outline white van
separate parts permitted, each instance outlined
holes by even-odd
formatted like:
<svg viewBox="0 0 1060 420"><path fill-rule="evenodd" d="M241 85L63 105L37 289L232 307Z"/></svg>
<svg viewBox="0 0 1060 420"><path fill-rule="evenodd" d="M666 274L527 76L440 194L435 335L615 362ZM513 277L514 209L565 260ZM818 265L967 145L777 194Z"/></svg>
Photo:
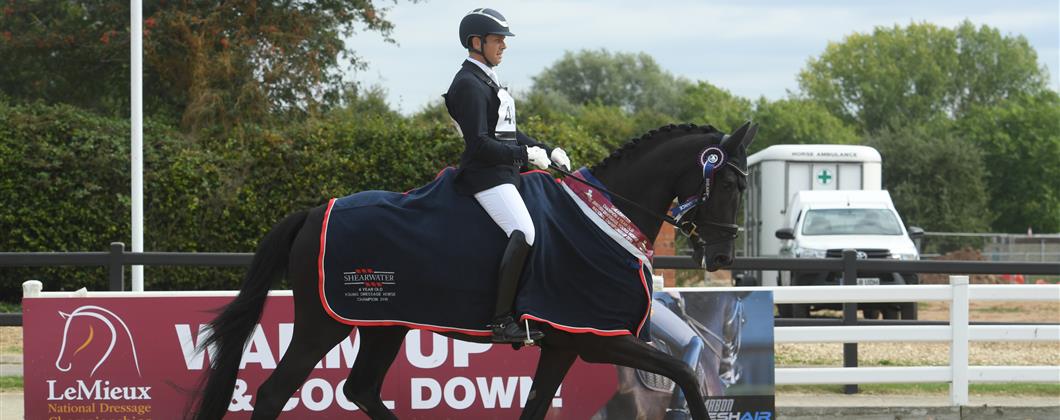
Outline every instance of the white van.
<svg viewBox="0 0 1060 420"><path fill-rule="evenodd" d="M786 227L792 215L787 207L797 192L808 190L819 191L835 191L856 190L881 191L881 156L875 149L866 146L848 145L773 145L748 157L748 189L744 195L743 212L742 255L749 257L780 257L781 242L775 238L775 230ZM736 275L738 285L753 285L776 286L780 284L778 271L756 271Z"/></svg>
<svg viewBox="0 0 1060 420"><path fill-rule="evenodd" d="M844 249L855 249L859 259L917 260L920 256L911 238L924 234L919 228L912 227L907 231L887 191L799 191L788 207L790 217L786 226L776 231L775 236L782 241L780 255L784 257L803 258L840 258ZM780 273L783 286L838 285L842 283L843 272L794 271ZM917 311L915 302L902 303L882 303L858 304L866 318L875 319L881 315L886 319L916 319ZM918 277L912 273L874 272L858 271L856 285L873 285L918 284ZM806 318L813 309L841 309L840 304L793 304L779 307L782 316Z"/></svg>

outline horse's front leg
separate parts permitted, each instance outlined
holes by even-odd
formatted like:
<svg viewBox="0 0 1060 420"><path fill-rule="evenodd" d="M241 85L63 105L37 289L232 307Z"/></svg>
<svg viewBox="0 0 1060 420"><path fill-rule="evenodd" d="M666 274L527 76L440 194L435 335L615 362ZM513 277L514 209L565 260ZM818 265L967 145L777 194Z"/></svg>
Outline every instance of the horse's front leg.
<svg viewBox="0 0 1060 420"><path fill-rule="evenodd" d="M542 348L532 387L525 406L520 417L521 420L539 420L545 418L557 390L578 355L569 349L552 347L546 344Z"/></svg>
<svg viewBox="0 0 1060 420"><path fill-rule="evenodd" d="M692 419L703 420L708 419L704 398L699 388L695 373L692 368L678 359L660 351L632 336L608 337L590 336L586 335L578 347L578 354L582 359L592 363L607 363L630 367L662 375L671 379L683 391Z"/></svg>
<svg viewBox="0 0 1060 420"><path fill-rule="evenodd" d="M399 351L409 328L393 326L391 327L358 327L360 347L354 364L343 388L343 393L348 400L354 403L367 415L373 420L398 419L384 404L380 395L383 381L387 372Z"/></svg>

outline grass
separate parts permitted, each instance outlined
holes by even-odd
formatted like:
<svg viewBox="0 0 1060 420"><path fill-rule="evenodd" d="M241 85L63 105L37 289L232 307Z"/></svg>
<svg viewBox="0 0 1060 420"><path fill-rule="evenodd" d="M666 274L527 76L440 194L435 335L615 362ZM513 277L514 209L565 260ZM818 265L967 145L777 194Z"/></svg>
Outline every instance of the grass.
<svg viewBox="0 0 1060 420"><path fill-rule="evenodd" d="M1017 307L1001 306L993 306L989 307L976 308L978 312L997 313L1021 313L1025 311L1021 308Z"/></svg>
<svg viewBox="0 0 1060 420"><path fill-rule="evenodd" d="M15 376L2 376L0 379L0 391L23 391L23 378Z"/></svg>
<svg viewBox="0 0 1060 420"><path fill-rule="evenodd" d="M6 302L0 301L0 313L17 313L22 312L21 304L19 303Z"/></svg>
<svg viewBox="0 0 1060 420"><path fill-rule="evenodd" d="M969 395L1017 396L1060 396L1060 384L1056 383L990 383L976 384L969 384ZM866 395L928 395L947 394L949 390L949 383L913 383L911 384L867 384L859 385L859 393ZM843 394L843 385L779 385L775 387L777 393L810 394Z"/></svg>

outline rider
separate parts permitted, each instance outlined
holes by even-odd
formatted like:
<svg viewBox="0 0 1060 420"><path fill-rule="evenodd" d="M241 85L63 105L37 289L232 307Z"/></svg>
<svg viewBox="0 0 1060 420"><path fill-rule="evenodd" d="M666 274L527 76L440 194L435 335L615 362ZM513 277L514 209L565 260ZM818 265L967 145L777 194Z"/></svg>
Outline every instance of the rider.
<svg viewBox="0 0 1060 420"><path fill-rule="evenodd" d="M525 260L535 239L535 230L527 208L517 189L520 168L528 164L546 170L550 160L560 166L570 168L570 160L560 147L546 153L547 146L517 130L514 98L501 86L494 68L501 63L507 37L514 36L505 18L497 11L487 8L477 8L466 14L460 22L459 31L461 45L468 51L468 56L455 76L444 98L447 110L457 125L466 144L455 180L455 187L459 193L473 196L509 238L500 266L496 306L491 325L492 341L515 343L527 338L527 332L513 318L512 308ZM539 331L531 330L529 335L534 341L542 336Z"/></svg>

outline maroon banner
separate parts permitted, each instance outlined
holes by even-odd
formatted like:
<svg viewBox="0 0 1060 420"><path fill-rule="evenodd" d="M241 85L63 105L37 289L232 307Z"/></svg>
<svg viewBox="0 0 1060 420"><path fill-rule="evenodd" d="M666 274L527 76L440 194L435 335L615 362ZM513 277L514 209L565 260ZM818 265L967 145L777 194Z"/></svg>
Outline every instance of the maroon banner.
<svg viewBox="0 0 1060 420"><path fill-rule="evenodd" d="M228 303L233 297L197 296L175 294L128 297L44 297L23 299L25 417L32 419L82 419L105 420L174 419L183 417L209 362L211 354L194 352L203 337L203 325L212 319L216 309ZM461 342L427 332L411 331L385 382L381 396L400 418L516 418L528 396L539 351L536 347L515 351L509 347ZM271 372L286 350L293 333L293 308L291 296L270 296L262 319L245 352L228 418L250 418L257 388ZM282 418L348 418L359 409L343 397L341 390L357 353L359 342L356 332L329 352L289 401ZM585 419L594 416L617 391L617 369L609 365L592 365L577 361L552 403L549 419Z"/></svg>

